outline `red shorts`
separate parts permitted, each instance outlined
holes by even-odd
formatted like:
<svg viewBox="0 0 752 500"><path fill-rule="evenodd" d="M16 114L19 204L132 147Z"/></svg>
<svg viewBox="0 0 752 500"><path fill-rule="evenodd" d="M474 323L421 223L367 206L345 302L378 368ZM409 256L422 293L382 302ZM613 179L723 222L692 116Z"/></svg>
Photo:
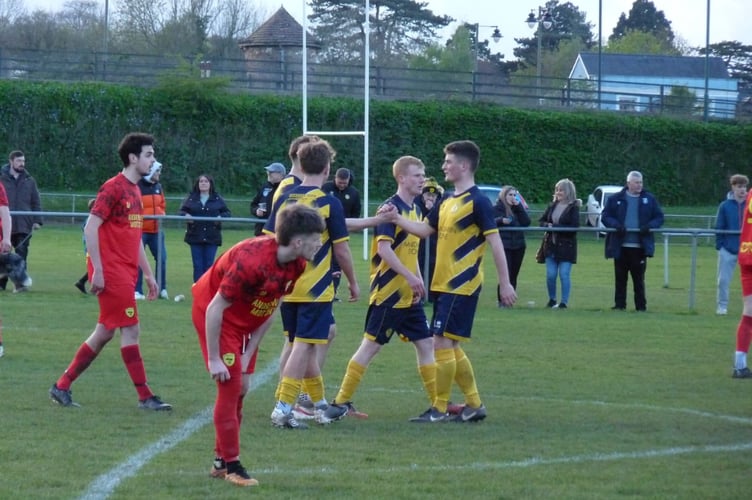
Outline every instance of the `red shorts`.
<svg viewBox="0 0 752 500"><path fill-rule="evenodd" d="M253 352L246 367L243 370L242 363L242 356L246 352L246 348L250 335L246 333L242 335L223 331L220 335L219 343L220 351L220 356L230 372L231 376L235 373L254 374L257 359L258 349ZM204 366L208 368L208 354L206 340L206 323L205 312L193 309L192 314L193 323L196 330L204 362Z"/></svg>
<svg viewBox="0 0 752 500"><path fill-rule="evenodd" d="M98 322L102 324L108 330L135 325L139 322L138 314L134 294L134 286L130 284L123 284L109 285L105 282L105 287L103 291L97 295L100 308L100 312Z"/></svg>
<svg viewBox="0 0 752 500"><path fill-rule="evenodd" d="M742 289L742 293L743 297L746 297L752 295L752 266L740 265L740 274Z"/></svg>

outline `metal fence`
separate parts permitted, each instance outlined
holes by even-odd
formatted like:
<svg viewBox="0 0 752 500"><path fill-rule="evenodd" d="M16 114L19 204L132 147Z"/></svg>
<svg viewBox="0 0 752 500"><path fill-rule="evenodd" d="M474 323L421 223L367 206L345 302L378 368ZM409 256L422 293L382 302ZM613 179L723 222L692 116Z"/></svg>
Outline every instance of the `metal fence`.
<svg viewBox="0 0 752 500"><path fill-rule="evenodd" d="M620 91L618 102L612 93L598 92L595 82L554 78L540 78L540 86L536 77L515 76L513 81L501 73L480 71L465 72L413 69L402 67L371 66L369 87L373 99L485 101L515 107L619 109L623 112L682 115L688 117L703 117L701 97L691 106L672 104L670 85L654 85L629 83L629 90ZM302 91L302 65L299 61L226 59L197 61L188 56L157 56L138 54L0 48L0 79L34 81L105 82L149 87L157 84L160 76L184 68L192 68L203 78L226 78L233 91L300 95ZM312 63L308 65L308 95L313 96L342 96L363 97L364 74L362 65ZM716 118L752 118L752 112L738 101L712 96L716 94L729 96L729 90L709 88L708 107ZM646 103L643 107L628 110L623 107L625 100ZM697 96L705 96L704 87L687 89ZM601 87L612 85L623 87L623 83L603 80Z"/></svg>

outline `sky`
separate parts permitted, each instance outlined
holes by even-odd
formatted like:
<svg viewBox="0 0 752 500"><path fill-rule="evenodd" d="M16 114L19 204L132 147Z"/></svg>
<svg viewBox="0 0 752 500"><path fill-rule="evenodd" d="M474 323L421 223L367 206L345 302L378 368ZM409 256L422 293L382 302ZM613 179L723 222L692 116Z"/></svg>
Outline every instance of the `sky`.
<svg viewBox="0 0 752 500"><path fill-rule="evenodd" d="M684 39L690 47L704 46L706 38L706 16L708 1L710 4L710 44L728 40L736 40L752 46L752 31L749 27L749 21L752 14L752 0L652 0L657 9L663 11L667 19L672 22L674 34ZM532 1L524 0L418 0L427 4L427 8L439 15L447 15L457 20L443 35L448 38L460 22L479 23L479 39L490 40L494 29L483 25L498 26L503 36L499 43L490 42L491 51L503 53L507 60L514 59L513 48L517 45L513 39L531 37L533 32L525 22L530 10L545 4L545 0ZM603 37L605 41L612 32L621 13L628 14L634 0L602 0ZM304 0L252 0L271 15L282 5L302 24ZM597 37L599 0L571 0L594 26L593 31ZM27 7L56 11L62 7L64 0L23 0ZM110 0L111 8L118 0ZM105 0L97 0L103 5Z"/></svg>

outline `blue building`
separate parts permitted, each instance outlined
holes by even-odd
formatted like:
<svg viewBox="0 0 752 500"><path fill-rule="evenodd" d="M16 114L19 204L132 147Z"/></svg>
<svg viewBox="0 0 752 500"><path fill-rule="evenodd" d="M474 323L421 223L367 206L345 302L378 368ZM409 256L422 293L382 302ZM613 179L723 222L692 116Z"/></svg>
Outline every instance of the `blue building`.
<svg viewBox="0 0 752 500"><path fill-rule="evenodd" d="M671 96L683 96L684 100L693 93L696 99L694 105L696 114L702 115L705 92L705 57L601 53L601 85L600 108L628 112L663 112L672 101ZM738 100L738 81L729 76L727 67L723 59L711 56L708 60L708 116L723 118L735 118ZM598 78L598 53L579 53L569 76L570 89L586 91L592 100L592 91L597 92Z"/></svg>

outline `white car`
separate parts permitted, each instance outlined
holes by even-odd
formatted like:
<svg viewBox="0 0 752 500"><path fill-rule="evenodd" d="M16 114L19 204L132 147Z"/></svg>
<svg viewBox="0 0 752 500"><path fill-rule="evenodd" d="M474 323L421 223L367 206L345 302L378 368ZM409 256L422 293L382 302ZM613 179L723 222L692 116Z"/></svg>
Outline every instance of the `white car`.
<svg viewBox="0 0 752 500"><path fill-rule="evenodd" d="M606 204L607 199L612 195L622 190L624 186L608 185L602 185L597 187L588 195L587 204L587 225L593 227L602 228L606 227L601 223L601 213Z"/></svg>

